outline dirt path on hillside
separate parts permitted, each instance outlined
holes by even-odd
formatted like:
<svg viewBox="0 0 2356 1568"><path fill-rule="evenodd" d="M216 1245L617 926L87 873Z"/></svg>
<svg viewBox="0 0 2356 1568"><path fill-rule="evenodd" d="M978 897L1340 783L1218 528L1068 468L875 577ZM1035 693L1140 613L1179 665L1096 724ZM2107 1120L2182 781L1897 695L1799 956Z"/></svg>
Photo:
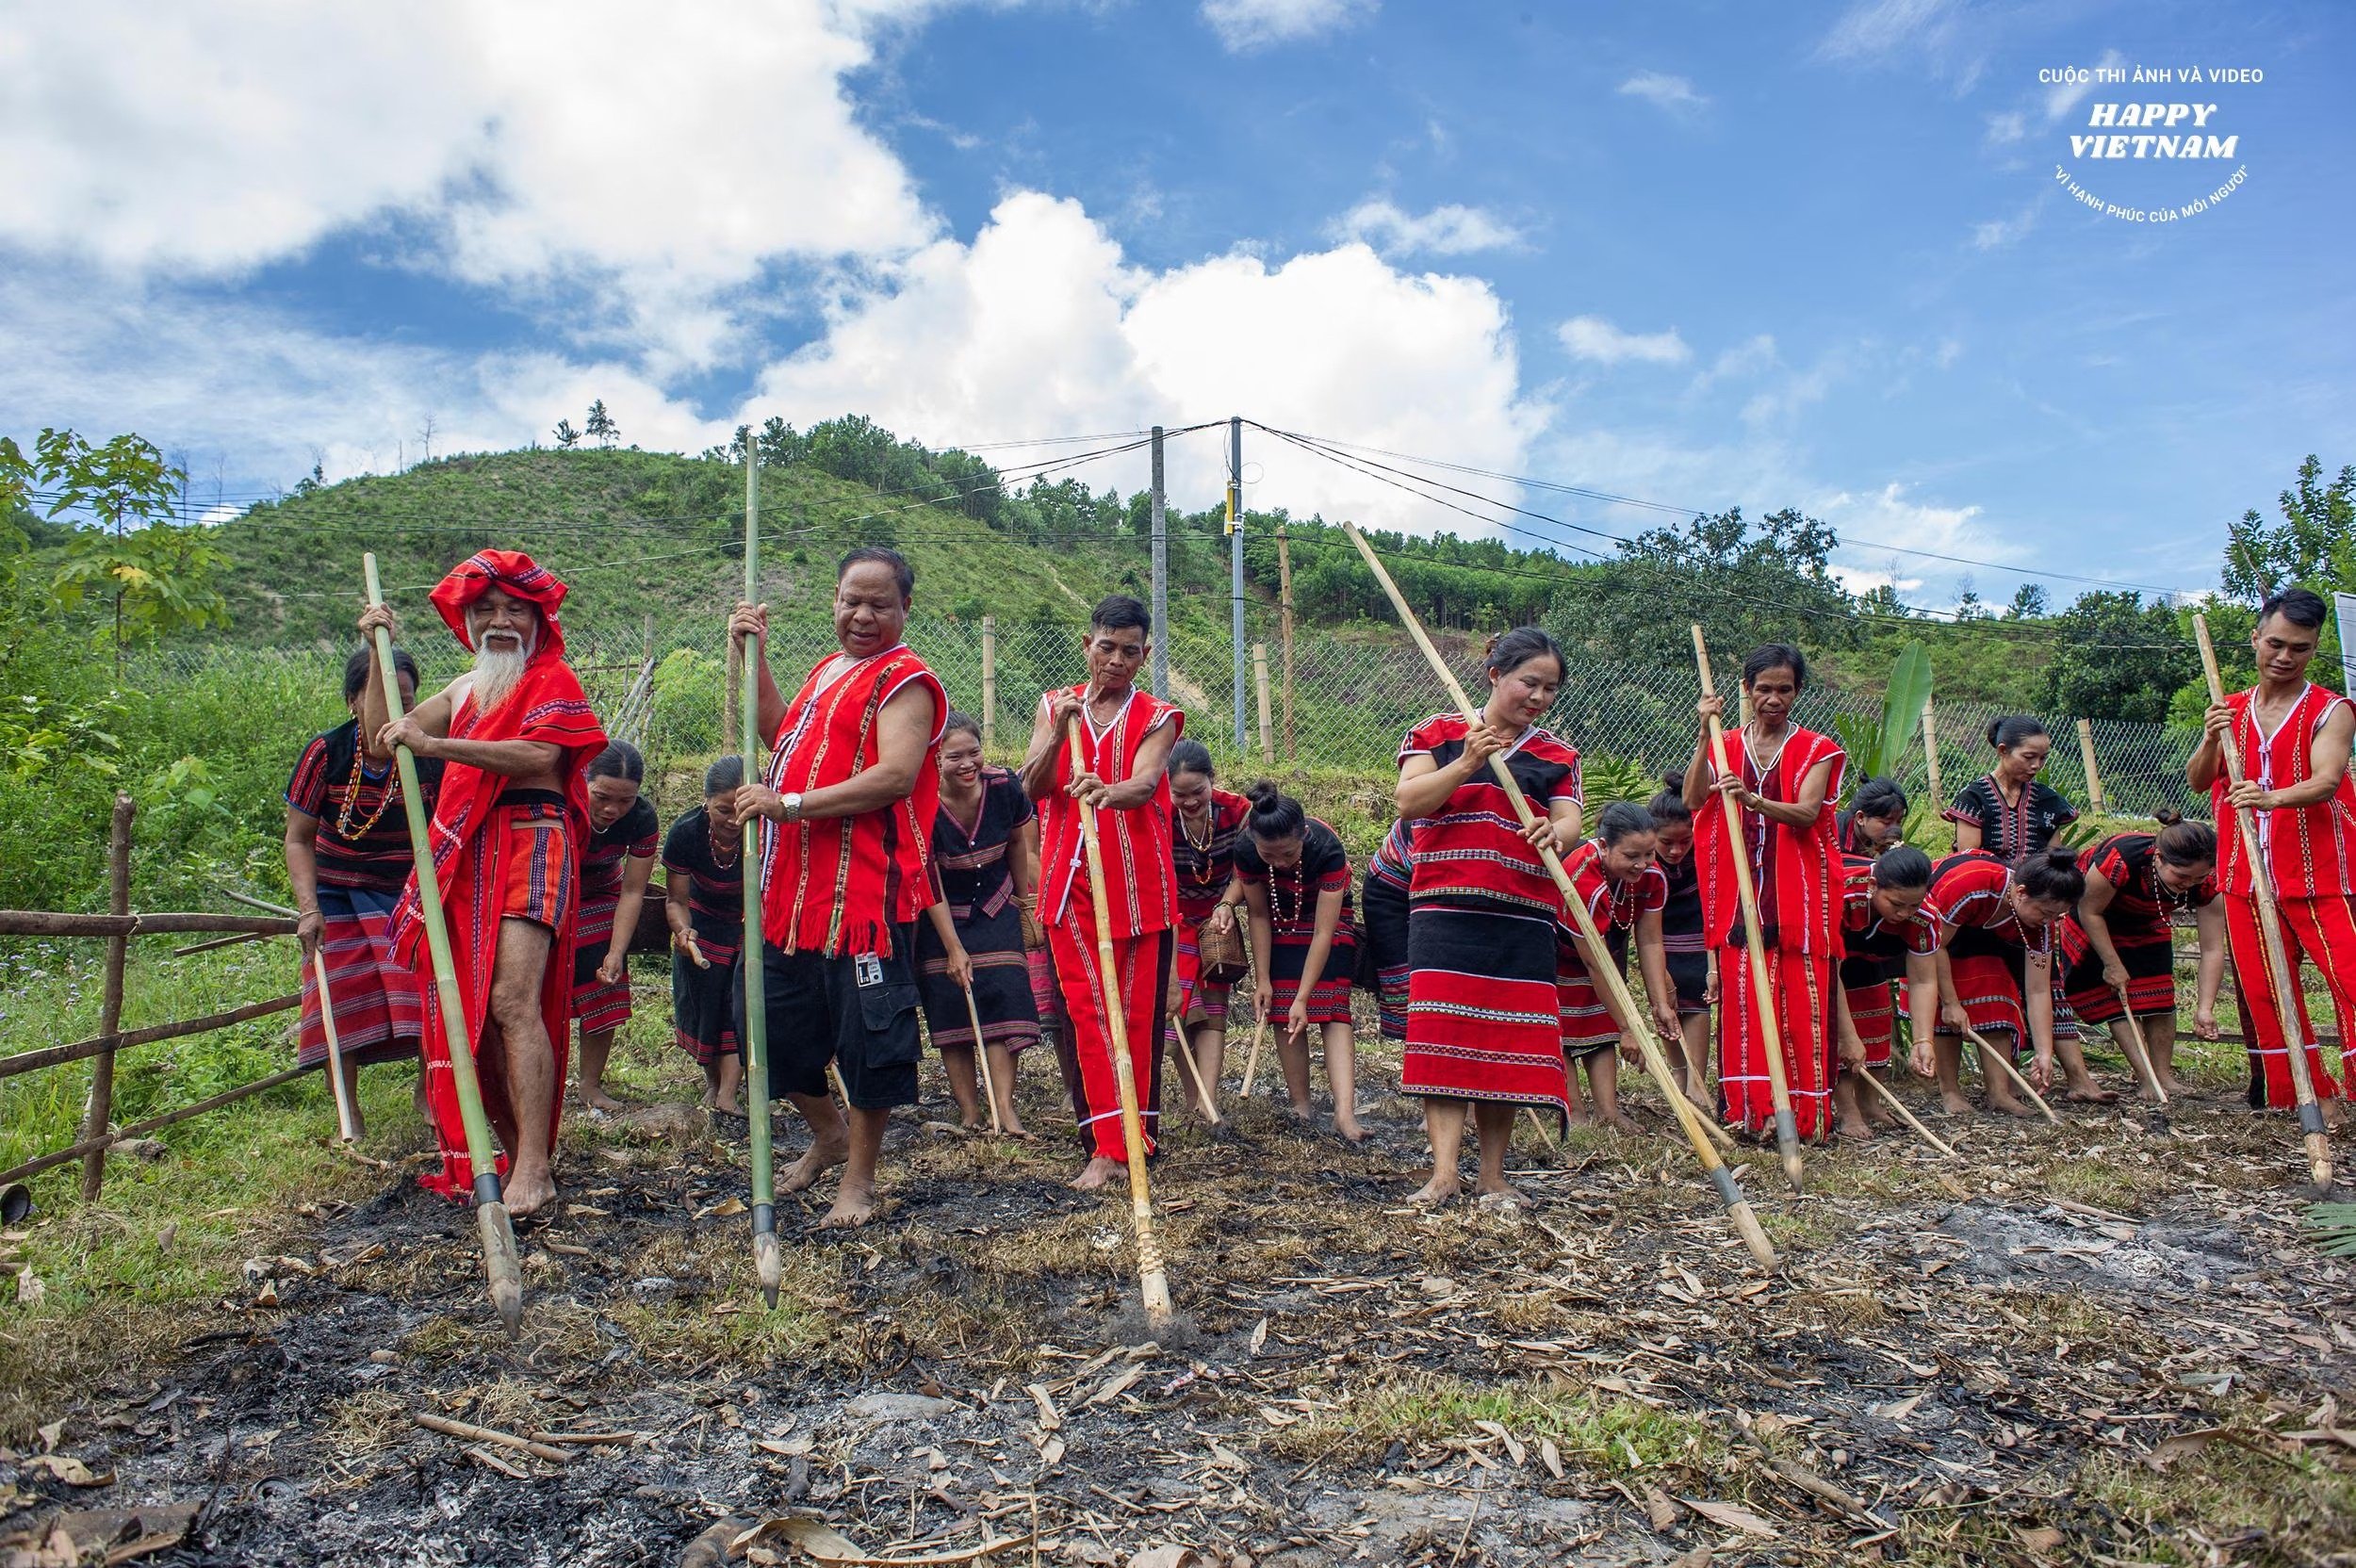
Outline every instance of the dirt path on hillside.
<svg viewBox="0 0 2356 1568"><path fill-rule="evenodd" d="M1942 1124L1967 1155L1952 1163L1897 1140L1814 1154L1808 1199L1782 1195L1771 1161L1752 1155L1744 1180L1788 1257L1780 1279L1758 1276L1651 1112L1641 1138L1579 1131L1550 1153L1523 1124L1515 1168L1533 1203L1518 1217L1405 1209L1423 1153L1415 1108L1390 1097L1370 1107L1373 1147L1356 1152L1263 1102L1235 1108L1246 1143L1216 1145L1181 1122L1155 1174L1178 1298L1202 1332L1191 1346L1133 1346L1106 1330L1133 1291L1122 1206L1068 1191L1069 1134L1030 1146L966 1137L908 1118L890 1135L887 1217L861 1233L815 1233L816 1205L786 1207L786 1299L765 1315L750 1282L737 1149L700 1131L579 1124L567 1134L563 1213L523 1235L530 1301L523 1338L507 1343L485 1307L468 1218L392 1172L374 1200L328 1211L301 1252L254 1262L244 1295L194 1322L178 1355L61 1411L56 1446L113 1485L73 1488L33 1462L0 1466L0 1531L28 1532L63 1508L193 1507L187 1541L150 1562L677 1564L707 1526L808 1511L872 1554L954 1552L1036 1531L1038 1562L1121 1565L1149 1546L1192 1545L1204 1564L1524 1564L1903 1560L2321 1562L2356 1550L2352 1453L2331 1399L2356 1373L2356 1272L2299 1242L2291 1133L2217 1101L2181 1110L2169 1141L2090 1111L2053 1130L1988 1118ZM636 1434L559 1464L418 1429L417 1412L517 1432ZM1039 1127L1055 1116L1050 1064L1033 1059L1022 1088Z"/></svg>

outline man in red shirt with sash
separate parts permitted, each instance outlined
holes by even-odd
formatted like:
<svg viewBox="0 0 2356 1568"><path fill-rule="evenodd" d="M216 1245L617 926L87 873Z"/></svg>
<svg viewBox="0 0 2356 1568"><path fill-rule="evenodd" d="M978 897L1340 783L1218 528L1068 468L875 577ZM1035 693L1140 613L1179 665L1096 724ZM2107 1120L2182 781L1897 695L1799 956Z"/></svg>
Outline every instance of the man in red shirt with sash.
<svg viewBox="0 0 2356 1568"><path fill-rule="evenodd" d="M1088 683L1043 694L1021 778L1041 817L1040 907L1070 1021L1058 1054L1088 1162L1071 1184L1085 1191L1101 1187L1124 1170L1127 1157L1105 1014L1093 896L1086 865L1079 806L1084 799L1094 805L1110 909L1103 912L1108 924L1147 1149L1153 1150L1158 1129L1159 1049L1176 921L1170 797L1165 771L1170 751L1183 730L1184 712L1134 686L1149 646L1150 614L1135 597L1113 595L1095 607L1085 643ZM1068 733L1077 724L1086 767L1072 772Z"/></svg>
<svg viewBox="0 0 2356 1568"><path fill-rule="evenodd" d="M2270 873L2298 1005L2297 1028L2306 1051L2316 1097L2328 1102L2340 1091L2317 1050L2299 979L2302 959L2316 964L2335 1002L2346 1066L2356 1018L2356 788L2348 772L2356 713L2348 699L2306 678L2327 609L2320 596L2291 588L2266 600L2251 637L2258 684L2206 709L2204 739L2187 764L2188 782L2210 792L2219 840L2218 876L2223 889L2232 963L2250 1029L2250 1103L2258 1108L2294 1103L2285 1034L2269 975L2256 909L2251 853L2234 824L2236 807L2253 811L2258 842L2253 849ZM2232 786L2223 768L2220 736L2231 728L2243 760L2246 782Z"/></svg>
<svg viewBox="0 0 2356 1568"><path fill-rule="evenodd" d="M751 636L765 646L756 659L761 728L770 735L773 757L763 783L744 785L736 795L740 819L761 822L761 957L772 1086L794 1103L811 1131L811 1148L777 1183L780 1194L805 1190L833 1165L846 1166L824 1226L863 1225L876 1213L876 1166L890 1111L917 1102L920 1045L912 923L933 900L928 844L940 791L935 754L949 710L942 685L903 640L915 573L895 550L863 546L843 556L832 612L841 650L814 667L789 704L765 662L766 608L740 604L730 619L730 636ZM848 1125L829 1096L825 1070L833 1061L849 1107ZM746 1037L739 995L738 1038Z"/></svg>
<svg viewBox="0 0 2356 1568"><path fill-rule="evenodd" d="M397 743L445 765L430 831L432 855L450 929L450 951L474 1046L483 1102L506 1155L504 1200L515 1217L534 1213L555 1198L551 1161L564 1077L573 956L574 892L588 824L584 767L608 742L567 662L558 613L567 587L521 552L486 548L453 569L429 596L450 629L475 656L475 667L399 720L387 722L372 629L395 625L389 608L372 607L358 622L371 657L361 724L385 754ZM419 1179L431 1189L456 1198L476 1187L450 1062L414 872L391 920L395 953L418 973L424 997L423 1079L442 1153L442 1167Z"/></svg>

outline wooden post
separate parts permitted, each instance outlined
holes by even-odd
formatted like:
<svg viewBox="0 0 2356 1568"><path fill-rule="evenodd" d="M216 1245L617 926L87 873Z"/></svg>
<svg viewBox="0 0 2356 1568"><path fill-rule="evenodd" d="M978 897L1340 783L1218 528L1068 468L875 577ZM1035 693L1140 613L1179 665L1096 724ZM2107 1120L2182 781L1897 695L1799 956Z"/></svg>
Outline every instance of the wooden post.
<svg viewBox="0 0 2356 1568"><path fill-rule="evenodd" d="M1266 644L1255 644L1252 646L1256 690L1259 747L1264 764L1273 763L1273 751L1271 734L1270 692Z"/></svg>
<svg viewBox="0 0 2356 1568"><path fill-rule="evenodd" d="M1922 709L1922 719L1926 763L1928 792L1935 811L1942 808L1945 798L1942 791L1936 726L1934 700L1926 696Z"/></svg>
<svg viewBox="0 0 2356 1568"><path fill-rule="evenodd" d="M996 657L996 634L994 617L986 614L982 620L981 644L981 711L982 740L986 754L994 745L997 699Z"/></svg>
<svg viewBox="0 0 2356 1568"><path fill-rule="evenodd" d="M137 806L128 794L117 793L112 812L109 849L109 909L117 917L130 914L131 834ZM129 938L127 933L107 939L99 1025L100 1036L111 1036L119 1032L123 1008ZM115 1053L111 1046L96 1054L81 1133L81 1141L104 1136L110 1125ZM84 1201L94 1201L101 1194L106 1148L102 1144L84 1155L82 1195Z"/></svg>
<svg viewBox="0 0 2356 1568"><path fill-rule="evenodd" d="M2082 756L2083 768L2092 810L2099 813L2105 810L2104 795L2095 754L2090 720L2081 717L2075 722Z"/></svg>
<svg viewBox="0 0 2356 1568"><path fill-rule="evenodd" d="M1280 574L1282 709L1284 752L1288 761L1297 760L1294 698L1295 678L1294 650L1294 608L1289 564L1288 536L1285 525L1280 523L1277 532Z"/></svg>
<svg viewBox="0 0 2356 1568"><path fill-rule="evenodd" d="M655 654L655 615L650 612L644 616L643 663L649 665L653 664Z"/></svg>

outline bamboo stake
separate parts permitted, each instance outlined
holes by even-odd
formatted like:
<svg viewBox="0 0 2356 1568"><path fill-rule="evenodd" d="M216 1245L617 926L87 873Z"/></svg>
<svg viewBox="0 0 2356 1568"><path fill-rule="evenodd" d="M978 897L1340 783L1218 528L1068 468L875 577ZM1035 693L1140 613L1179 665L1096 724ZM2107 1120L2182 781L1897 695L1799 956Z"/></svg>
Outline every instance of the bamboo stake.
<svg viewBox="0 0 2356 1568"><path fill-rule="evenodd" d="M1078 805L1090 890L1107 1035L1121 1111L1142 1301L1150 1329L1159 1332L1170 1323L1173 1312L1165 1266L1154 1232L1139 1101L1111 936L1109 900L1095 807L1084 799ZM1075 776L1087 770L1076 716L1066 734L1071 769ZM1092 686L1082 706L1083 715L1093 694Z"/></svg>
<svg viewBox="0 0 2356 1568"><path fill-rule="evenodd" d="M2132 1042L2126 1053L2138 1074L2142 1086L2151 1097L2143 1106L2142 1120L2147 1131L2164 1135L2171 1131L2166 1112L2168 1098L2157 1078L2156 1070L2151 1061L2149 1044L2126 988L2120 985L2113 988L2122 1004L2122 1017Z"/></svg>
<svg viewBox="0 0 2356 1568"><path fill-rule="evenodd" d="M1561 1147L1560 1141L1532 1106L1526 1105L1522 1108L1542 1140L1549 1150L1559 1151Z"/></svg>
<svg viewBox="0 0 2356 1568"><path fill-rule="evenodd" d="M1939 1152L1950 1157L1956 1157L1956 1151L1934 1134L1917 1119L1897 1096L1867 1069L1861 1067L1856 1070L1856 1075L1870 1086L1907 1125Z"/></svg>
<svg viewBox="0 0 2356 1568"><path fill-rule="evenodd" d="M1259 745L1264 765L1271 765L1274 760L1271 722L1269 681L1266 644L1256 643L1252 646L1256 694Z"/></svg>
<svg viewBox="0 0 2356 1568"><path fill-rule="evenodd" d="M355 1142L352 1112L344 1074L338 1035L333 1016L333 1004L321 945L315 945L311 956L312 967L322 1013L322 1021L328 1052L327 1069L337 1117L340 1141L348 1146Z"/></svg>
<svg viewBox="0 0 2356 1568"><path fill-rule="evenodd" d="M130 795L118 792L112 808L109 851L110 911L118 918L130 914L131 835L137 806ZM108 939L102 990L100 1037L119 1033L124 992L129 936L128 932ZM96 1054L81 1131L84 1142L100 1136L109 1131L116 1051L110 1045ZM99 1143L83 1157L82 1199L87 1202L98 1199L103 1184L106 1144Z"/></svg>
<svg viewBox="0 0 2356 1568"><path fill-rule="evenodd" d="M1803 1168L1783 1053L1780 1025L1767 960L1740 808L1730 799L1722 797L1722 808L1742 917L1755 998L1760 1016L1775 1128L1783 1169L1795 1193L1803 1187ZM1722 777L1742 777L1729 760L1722 721L1713 715L1708 724L1712 757ZM1697 622L1691 629L1703 696L1716 695L1703 629Z"/></svg>
<svg viewBox="0 0 2356 1568"><path fill-rule="evenodd" d="M478 1223L492 1301L512 1338L519 1332L523 1301L520 1265L497 1165L498 1154L482 1101L467 1015L458 987L439 885L414 756L406 745L394 748L415 865L415 881L429 946L455 1095L458 1100L474 1182ZM387 718L397 720L404 715L390 631L380 626L373 634ZM369 551L362 557L368 601L371 609L384 605L376 557Z"/></svg>
<svg viewBox="0 0 2356 1568"><path fill-rule="evenodd" d="M1242 1093L1248 1099L1252 1094L1256 1075L1256 1070L1265 1037L1270 1022L1264 1013L1256 1024L1251 1045L1248 1052L1246 1069L1242 1083Z"/></svg>
<svg viewBox="0 0 2356 1568"><path fill-rule="evenodd" d="M744 1075L748 1115L748 1152L752 1237L757 1281L767 1307L776 1308L782 1272L776 1228L770 1088L760 859L760 825L748 816L739 825L744 948L740 964L744 989ZM743 675L739 718L743 779L753 783L759 756L759 710L764 647L748 636L741 641ZM744 536L744 603L757 606L760 602L759 511L759 458L757 449L747 449ZM778 833L794 825L778 825Z"/></svg>
<svg viewBox="0 0 2356 1568"><path fill-rule="evenodd" d="M1762 1269L1773 1271L1777 1259L1750 1205L1718 1154L1693 1106L1672 1076L1664 1054L1647 1029L1633 1030L1649 1072L1668 1101L1708 1178L1725 1206L1731 1225ZM1549 846L1538 853L1577 923L1591 971L1601 977L1623 1019L1641 1019L1623 975L1613 965L1583 899L1577 894L1559 858ZM1358 529L1346 521L1342 526L1385 592L1403 625L1470 726L1482 720L1452 670L1438 652L1404 597ZM1539 821L1501 754L1490 757L1491 767L1526 828Z"/></svg>
<svg viewBox="0 0 2356 1568"><path fill-rule="evenodd" d="M1207 1109L1210 1124L1215 1133L1227 1127L1227 1123L1213 1093L1203 1078L1199 1066L1193 1058L1190 1043L1182 1021L1174 1031L1176 1052L1199 1103Z"/></svg>
<svg viewBox="0 0 2356 1568"><path fill-rule="evenodd" d="M2306 1058L2307 1043L2301 1036L2297 988L2288 965L2274 887L2251 808L2236 806L2233 819L2250 867L2262 940L2270 979L2271 999L2277 1011L2311 1175L2318 1187L2329 1189L2333 1183L2333 1161L2327 1127ZM2203 613L2195 612L2194 623L2212 704L2224 705L2225 696L2215 651ZM2222 760L2229 784L2238 785L2247 779L2238 743L2230 726L2220 737Z"/></svg>
<svg viewBox="0 0 2356 1568"><path fill-rule="evenodd" d="M2081 751L2083 771L2092 809L2099 814L2105 810L2105 798L2095 752L2090 720L2081 717L2076 720L2076 729Z"/></svg>
<svg viewBox="0 0 2356 1568"><path fill-rule="evenodd" d="M1930 799L1935 808L1942 801L1942 789L1934 699L1926 695L1922 713L1922 721L1925 750L1926 776Z"/></svg>
<svg viewBox="0 0 2356 1568"><path fill-rule="evenodd" d="M969 982L964 988L964 1000L973 1032L975 1054L982 1086L989 1104L990 1127L993 1135L1003 1134L1004 1128L998 1107L995 1082L973 989Z"/></svg>
<svg viewBox="0 0 2356 1568"><path fill-rule="evenodd" d="M2013 1086L2027 1096L2049 1122L2058 1124L2059 1119L2049 1104L2029 1083L2005 1054L1997 1050L1975 1032L1967 1027L1963 1037L1972 1044L1979 1054L1984 1078L1988 1076L1988 1066L1992 1063L1999 1068Z"/></svg>

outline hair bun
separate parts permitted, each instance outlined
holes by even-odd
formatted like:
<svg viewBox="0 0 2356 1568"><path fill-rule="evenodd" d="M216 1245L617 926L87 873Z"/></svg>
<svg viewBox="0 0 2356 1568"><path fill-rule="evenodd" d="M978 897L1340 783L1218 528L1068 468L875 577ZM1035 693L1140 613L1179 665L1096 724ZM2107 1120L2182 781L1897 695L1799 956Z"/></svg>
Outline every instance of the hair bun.
<svg viewBox="0 0 2356 1568"><path fill-rule="evenodd" d="M2163 827L2172 826L2184 821L2182 813L2168 808L2161 808L2154 812L2154 819Z"/></svg>
<svg viewBox="0 0 2356 1568"><path fill-rule="evenodd" d="M1274 806L1282 797L1282 792L1273 781L1263 779L1247 786L1245 796L1256 809Z"/></svg>
<svg viewBox="0 0 2356 1568"><path fill-rule="evenodd" d="M1684 785L1684 774L1682 770L1670 769L1661 774L1662 786L1668 790L1682 792Z"/></svg>
<svg viewBox="0 0 2356 1568"><path fill-rule="evenodd" d="M1986 741L1992 746L1998 746L2002 743L2000 738L2005 721L2001 717L1990 721L1985 731Z"/></svg>

